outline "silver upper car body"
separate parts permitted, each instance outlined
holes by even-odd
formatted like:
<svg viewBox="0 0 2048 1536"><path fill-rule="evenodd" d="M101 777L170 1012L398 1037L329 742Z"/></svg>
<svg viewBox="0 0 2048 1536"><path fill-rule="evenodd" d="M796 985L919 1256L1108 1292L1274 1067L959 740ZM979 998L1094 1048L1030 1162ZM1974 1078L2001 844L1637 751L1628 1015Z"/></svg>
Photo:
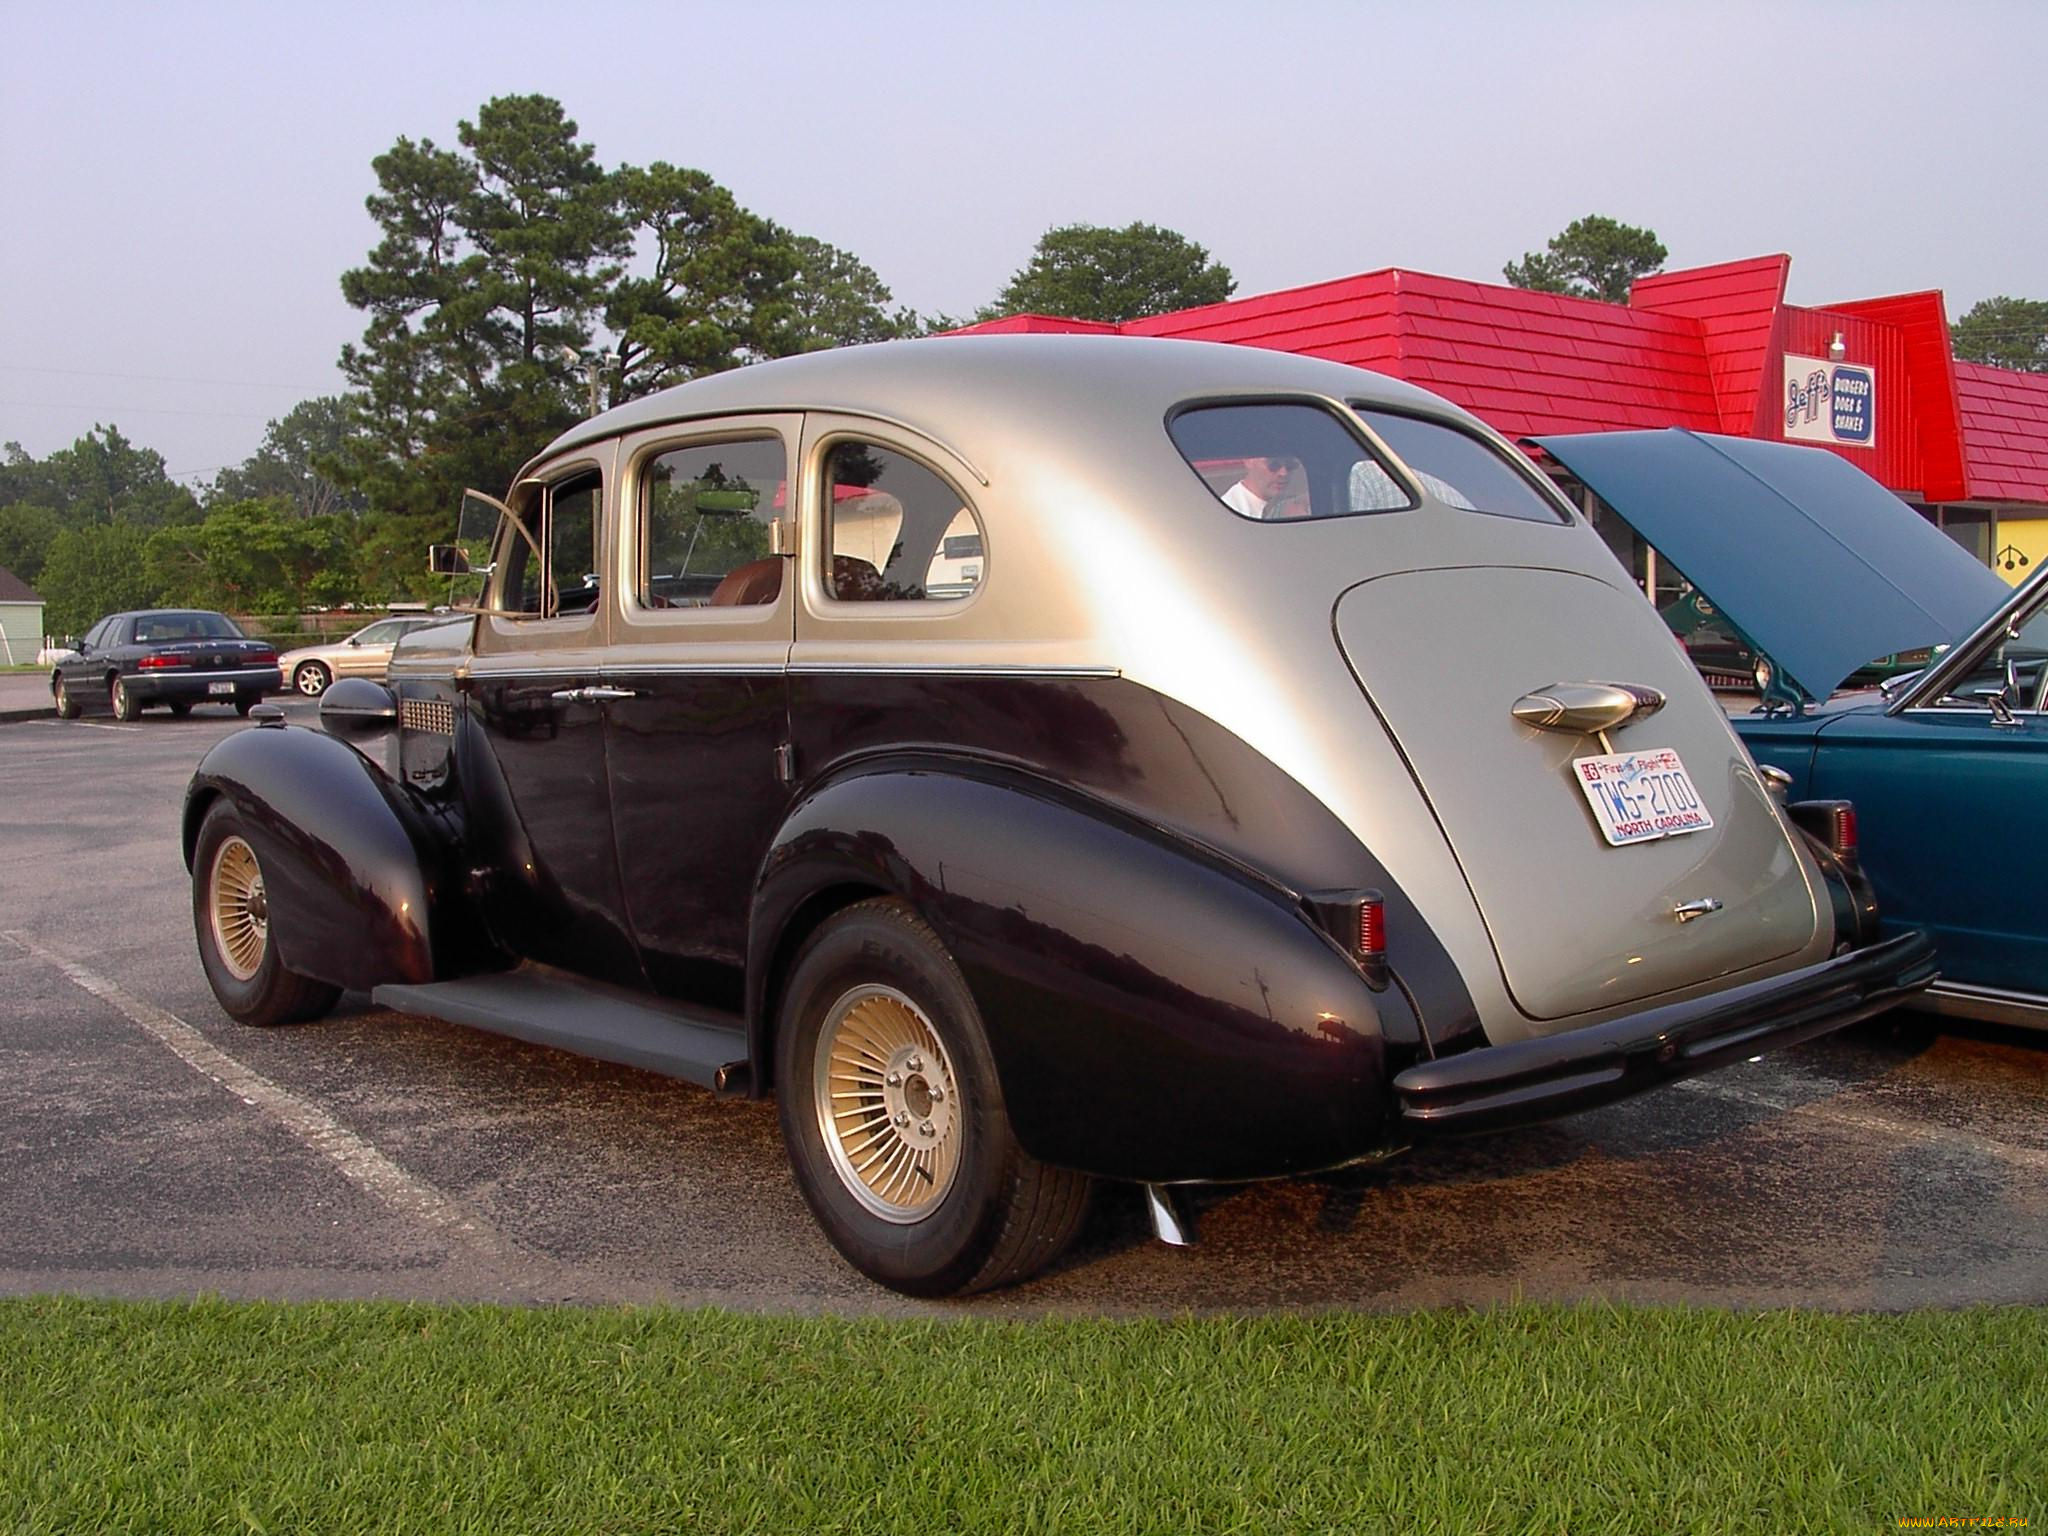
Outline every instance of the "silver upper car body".
<svg viewBox="0 0 2048 1536"><path fill-rule="evenodd" d="M606 559L625 600L563 641L626 648L639 663L785 655L791 670L1111 673L1197 710L1264 754L1374 850L1456 962L1492 1041L1517 1040L1808 964L1830 953L1834 925L1812 861L1786 827L1717 703L1597 534L1512 445L1468 413L1419 388L1328 361L1259 349L1125 338L962 337L832 352L720 375L616 408L565 433L521 478L540 484L583 461L605 469L626 508L642 494L634 478L656 449L746 422L787 433L794 459L814 473L819 446L850 427L926 461L953 481L982 520L986 571L971 598L955 603L840 603L828 595L816 506L795 534L797 591L765 611L651 609L631 600L635 523L616 517ZM1241 402L1300 403L1326 410L1405 483L1413 510L1272 522L1234 516L1173 443L1167 419L1196 407ZM1673 747L1705 800L1713 829L1636 846L1609 847L1571 775L1572 760L1603 749L1590 737L1528 727L1511 710L1531 690L1575 680L1635 682L1664 695L1663 709L1610 733L1611 748ZM1440 423L1484 442L1550 515L1542 522L1447 504L1441 475L1410 469L1356 412L1359 405ZM488 668L492 640L531 621L485 618L474 664ZM1721 904L1710 921L1676 922L1674 910L1702 898Z"/></svg>

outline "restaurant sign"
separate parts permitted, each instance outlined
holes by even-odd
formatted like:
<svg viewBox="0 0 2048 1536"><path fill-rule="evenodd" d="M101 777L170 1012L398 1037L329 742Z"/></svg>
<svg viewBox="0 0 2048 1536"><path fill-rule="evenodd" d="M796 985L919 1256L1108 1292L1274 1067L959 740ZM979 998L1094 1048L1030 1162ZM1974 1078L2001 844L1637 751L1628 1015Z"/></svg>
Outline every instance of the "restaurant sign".
<svg viewBox="0 0 2048 1536"><path fill-rule="evenodd" d="M1787 353L1783 356L1784 384L1784 432L1786 439L1868 448L1875 445L1875 391L1874 368Z"/></svg>

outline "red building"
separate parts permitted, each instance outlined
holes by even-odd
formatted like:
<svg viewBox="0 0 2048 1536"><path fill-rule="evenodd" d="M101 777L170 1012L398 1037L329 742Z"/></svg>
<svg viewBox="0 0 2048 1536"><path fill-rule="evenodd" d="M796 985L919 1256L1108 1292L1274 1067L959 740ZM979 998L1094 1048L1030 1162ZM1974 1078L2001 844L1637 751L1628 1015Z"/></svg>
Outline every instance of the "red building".
<svg viewBox="0 0 2048 1536"><path fill-rule="evenodd" d="M1392 268L1112 326L1029 314L969 328L988 332L1081 331L1213 340L1313 354L1375 370L1430 388L1469 409L1512 439L1548 433L1667 427L1814 443L1853 461L2014 581L2048 554L2048 377L1959 362L1952 355L1943 297L1938 290L1804 308L1784 301L1790 257L1779 255L1642 278L1624 306ZM1609 537L1654 587L1655 564L1616 529Z"/></svg>

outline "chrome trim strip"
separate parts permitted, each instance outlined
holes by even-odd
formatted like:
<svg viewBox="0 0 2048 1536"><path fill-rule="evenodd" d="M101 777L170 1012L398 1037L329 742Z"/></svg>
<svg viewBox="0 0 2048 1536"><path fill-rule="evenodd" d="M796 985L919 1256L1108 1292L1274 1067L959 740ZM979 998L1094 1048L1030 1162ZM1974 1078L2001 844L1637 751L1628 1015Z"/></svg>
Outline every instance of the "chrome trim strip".
<svg viewBox="0 0 2048 1536"><path fill-rule="evenodd" d="M178 679L202 678L208 680L232 680L262 677L280 670L276 664L262 667L218 670L194 668L155 668L124 675L140 682L163 679Z"/></svg>
<svg viewBox="0 0 2048 1536"><path fill-rule="evenodd" d="M1079 678L1114 679L1123 676L1121 668L1095 665L961 664L888 664L814 662L794 664L788 669L791 675L870 676L904 677L937 676L1074 679Z"/></svg>
<svg viewBox="0 0 2048 1536"><path fill-rule="evenodd" d="M604 678L629 678L673 676L778 676L786 674L787 668L781 663L649 663L609 665L601 669Z"/></svg>
<svg viewBox="0 0 2048 1536"><path fill-rule="evenodd" d="M1115 679L1122 676L1122 669L1110 666L1078 665L967 664L805 663L787 666L771 663L683 663L649 662L543 668L500 669L477 667L468 675L478 683L598 674L607 679L680 675L750 675L919 677L923 676L1073 679Z"/></svg>
<svg viewBox="0 0 2048 1536"><path fill-rule="evenodd" d="M1938 980L1925 991L1919 1004L1925 1011L1945 1016L2037 1029L2048 1028L2048 998L2040 995Z"/></svg>

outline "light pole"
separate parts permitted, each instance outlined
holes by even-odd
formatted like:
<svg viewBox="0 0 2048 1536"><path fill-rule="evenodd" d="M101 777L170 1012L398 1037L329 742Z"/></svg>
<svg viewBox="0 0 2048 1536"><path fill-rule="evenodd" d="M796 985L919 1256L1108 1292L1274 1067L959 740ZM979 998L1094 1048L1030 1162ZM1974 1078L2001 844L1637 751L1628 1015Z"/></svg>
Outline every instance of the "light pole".
<svg viewBox="0 0 2048 1536"><path fill-rule="evenodd" d="M610 365L608 355L602 351L586 355L580 354L573 348L565 345L560 348L561 357L573 368L582 368L586 375L588 387L589 415L595 417L601 410L600 382L602 374Z"/></svg>

